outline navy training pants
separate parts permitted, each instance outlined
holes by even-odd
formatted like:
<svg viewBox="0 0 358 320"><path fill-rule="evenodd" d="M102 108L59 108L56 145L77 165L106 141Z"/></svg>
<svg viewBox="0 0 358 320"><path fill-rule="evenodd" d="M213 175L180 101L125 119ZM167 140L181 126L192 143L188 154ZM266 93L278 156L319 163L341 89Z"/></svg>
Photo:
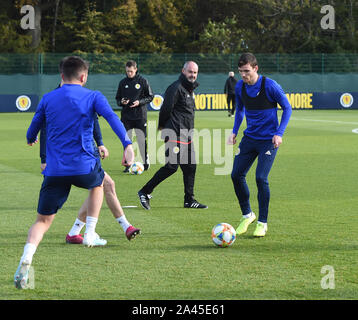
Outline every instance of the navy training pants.
<svg viewBox="0 0 358 320"><path fill-rule="evenodd" d="M270 197L270 191L269 187L268 176L272 167L278 148L274 148L273 144L271 140L257 140L244 136L241 141L239 147L238 152L234 160L233 169L231 175L236 195L238 199L241 209L243 215L249 214L252 210L250 204L250 194L248 186L246 182L246 176L256 158L258 159L256 170L256 182L258 190L257 199L258 197L259 211L259 216L258 221L267 222Z"/></svg>

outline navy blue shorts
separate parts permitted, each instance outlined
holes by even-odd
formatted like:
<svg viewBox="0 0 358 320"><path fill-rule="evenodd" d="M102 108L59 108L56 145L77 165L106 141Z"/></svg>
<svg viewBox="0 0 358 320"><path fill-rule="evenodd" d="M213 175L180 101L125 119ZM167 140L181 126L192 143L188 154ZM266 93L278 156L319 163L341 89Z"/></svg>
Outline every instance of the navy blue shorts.
<svg viewBox="0 0 358 320"><path fill-rule="evenodd" d="M40 192L38 204L38 213L44 215L48 215L55 214L63 205L66 201L70 192L72 185L82 188L87 189L91 189L101 185L103 181L104 177L104 171L101 166L100 162L98 161L95 167L89 174L69 176L45 176L42 185Z"/></svg>

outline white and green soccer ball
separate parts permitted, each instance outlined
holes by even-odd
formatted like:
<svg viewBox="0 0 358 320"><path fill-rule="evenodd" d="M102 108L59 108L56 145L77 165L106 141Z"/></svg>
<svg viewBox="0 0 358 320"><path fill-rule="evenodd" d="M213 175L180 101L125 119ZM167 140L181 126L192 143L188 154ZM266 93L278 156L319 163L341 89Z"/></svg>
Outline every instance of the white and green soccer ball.
<svg viewBox="0 0 358 320"><path fill-rule="evenodd" d="M236 239L236 232L235 230L230 224L226 223L218 223L212 230L212 235L211 233L212 240L216 246L223 247L228 247L232 245Z"/></svg>
<svg viewBox="0 0 358 320"><path fill-rule="evenodd" d="M135 175L139 175L143 173L144 169L144 165L140 162L134 162L130 167L129 171L130 171L131 174Z"/></svg>

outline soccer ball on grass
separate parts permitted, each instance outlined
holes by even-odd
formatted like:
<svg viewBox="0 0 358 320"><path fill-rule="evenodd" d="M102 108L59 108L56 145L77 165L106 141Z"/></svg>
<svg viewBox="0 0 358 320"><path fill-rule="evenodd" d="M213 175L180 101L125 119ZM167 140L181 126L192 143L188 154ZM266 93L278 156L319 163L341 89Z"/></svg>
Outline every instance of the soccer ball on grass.
<svg viewBox="0 0 358 320"><path fill-rule="evenodd" d="M130 171L131 174L138 175L142 174L144 170L144 167L142 163L140 162L134 162L130 167L129 171Z"/></svg>
<svg viewBox="0 0 358 320"><path fill-rule="evenodd" d="M226 223L218 223L212 230L212 235L211 233L212 240L214 244L220 247L228 247L232 245L236 239L236 232L235 230L230 224Z"/></svg>

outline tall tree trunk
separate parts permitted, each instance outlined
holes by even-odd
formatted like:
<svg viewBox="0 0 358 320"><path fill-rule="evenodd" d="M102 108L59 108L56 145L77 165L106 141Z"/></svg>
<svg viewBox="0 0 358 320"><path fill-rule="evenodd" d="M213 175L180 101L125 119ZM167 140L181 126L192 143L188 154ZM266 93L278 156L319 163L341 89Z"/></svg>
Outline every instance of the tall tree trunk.
<svg viewBox="0 0 358 320"><path fill-rule="evenodd" d="M55 52L56 44L56 29L57 23L58 11L60 0L56 0L55 3L55 9L54 20L52 34L52 52Z"/></svg>
<svg viewBox="0 0 358 320"><path fill-rule="evenodd" d="M34 6L35 14L35 29L29 31L32 37L31 47L35 49L38 48L41 42L41 14L42 12L41 7L40 5L36 5Z"/></svg>

